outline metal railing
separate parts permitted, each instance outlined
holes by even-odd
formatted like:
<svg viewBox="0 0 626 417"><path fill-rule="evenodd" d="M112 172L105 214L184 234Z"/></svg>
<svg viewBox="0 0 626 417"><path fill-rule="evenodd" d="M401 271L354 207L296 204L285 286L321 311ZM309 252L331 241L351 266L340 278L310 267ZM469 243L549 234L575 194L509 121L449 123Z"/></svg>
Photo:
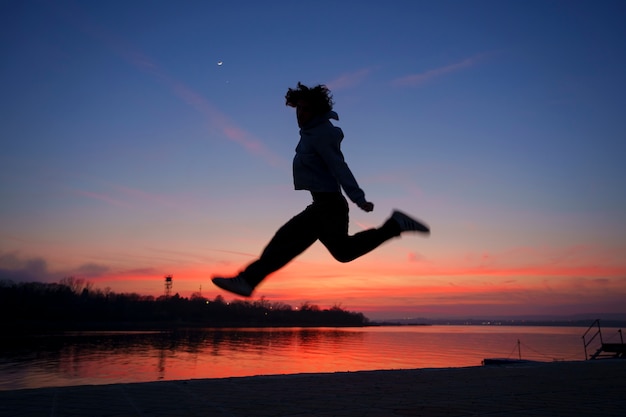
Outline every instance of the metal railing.
<svg viewBox="0 0 626 417"><path fill-rule="evenodd" d="M589 358L587 349L592 342L593 342L596 337L599 337L601 347L603 343L600 325L600 319L596 319L585 332L582 337L584 346L585 354L585 359L588 360ZM597 330L591 335L589 340L586 339L587 336L592 329L597 326Z"/></svg>
<svg viewBox="0 0 626 417"><path fill-rule="evenodd" d="M600 320L596 319L582 336L585 352L585 360L600 358L600 357L607 358L626 358L626 346L623 339L622 329L618 329L617 332L621 343L605 343L602 336L600 325ZM598 337L600 343L595 352L590 355L588 349L591 344ZM614 334L611 338L616 336Z"/></svg>

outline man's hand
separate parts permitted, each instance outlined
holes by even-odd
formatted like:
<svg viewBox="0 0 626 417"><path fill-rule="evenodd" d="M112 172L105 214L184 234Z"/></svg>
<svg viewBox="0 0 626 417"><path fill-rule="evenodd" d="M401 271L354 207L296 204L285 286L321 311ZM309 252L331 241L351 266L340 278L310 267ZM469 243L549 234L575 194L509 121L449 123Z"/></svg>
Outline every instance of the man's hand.
<svg viewBox="0 0 626 417"><path fill-rule="evenodd" d="M373 211L374 207L374 204L366 201L365 203L359 204L359 207L366 212L370 212Z"/></svg>

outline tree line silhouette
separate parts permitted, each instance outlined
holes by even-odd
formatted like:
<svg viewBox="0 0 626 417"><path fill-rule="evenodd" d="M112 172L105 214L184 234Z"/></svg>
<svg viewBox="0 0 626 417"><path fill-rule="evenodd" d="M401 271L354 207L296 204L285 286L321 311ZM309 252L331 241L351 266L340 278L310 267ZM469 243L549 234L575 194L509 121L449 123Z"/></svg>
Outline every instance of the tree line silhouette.
<svg viewBox="0 0 626 417"><path fill-rule="evenodd" d="M130 293L116 293L109 290L94 289L87 280L70 277L62 279L59 283L15 283L11 281L0 281L0 321L5 329L11 332L22 332L48 330L158 329L163 328L198 327L217 327L322 326L335 327L368 325L369 321L362 313L346 311L337 305L327 309L322 309L316 305L306 302L295 308L280 302L271 302L264 298L252 301L237 300L227 301L219 294L212 301L198 293L193 293L189 299L178 295L154 297Z"/></svg>

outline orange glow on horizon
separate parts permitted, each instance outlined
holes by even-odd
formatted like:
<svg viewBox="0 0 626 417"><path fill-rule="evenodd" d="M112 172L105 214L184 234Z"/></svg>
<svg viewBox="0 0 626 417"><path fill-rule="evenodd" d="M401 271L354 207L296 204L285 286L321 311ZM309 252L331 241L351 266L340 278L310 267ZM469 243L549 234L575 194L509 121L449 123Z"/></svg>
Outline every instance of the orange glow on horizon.
<svg viewBox="0 0 626 417"><path fill-rule="evenodd" d="M626 293L626 266L592 265L585 266L551 265L512 266L499 268L480 265L438 265L431 263L407 262L403 264L375 262L364 260L345 265L334 262L296 261L267 278L257 290L253 298L265 297L271 302L283 302L295 306L307 301L325 308L339 305L346 309L371 314L381 311L407 310L428 312L445 309L455 311L461 306L483 306L490 308L500 307L505 312L515 306L531 308L536 302L554 306L605 299L611 304L617 295ZM227 299L238 298L213 286L209 278L222 272L227 276L237 273L237 269L221 266L217 269L210 266L183 269L175 266L163 269L163 277L139 273L107 276L92 281L96 288L110 287L114 292L134 292L144 295L161 296L164 292L164 276L171 273L174 278L172 293L187 297L199 292L210 300L220 294Z"/></svg>

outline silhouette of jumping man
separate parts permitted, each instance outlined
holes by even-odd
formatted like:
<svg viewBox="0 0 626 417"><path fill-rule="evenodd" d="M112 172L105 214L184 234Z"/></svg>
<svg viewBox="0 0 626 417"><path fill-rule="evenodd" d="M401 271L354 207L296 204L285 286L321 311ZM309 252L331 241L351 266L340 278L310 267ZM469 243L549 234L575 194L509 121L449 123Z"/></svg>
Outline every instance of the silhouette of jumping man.
<svg viewBox="0 0 626 417"><path fill-rule="evenodd" d="M257 286L270 274L278 270L319 240L339 262L349 262L371 251L386 241L406 231L412 231L430 234L429 226L395 209L387 221L380 227L359 232L352 236L348 234L349 212L348 204L342 193L341 188L353 202L364 211L371 212L375 205L366 200L364 191L360 187L344 159L340 146L344 136L342 130L331 123L330 119L339 120L333 109L332 95L326 86L320 85L310 88L298 82L297 89L289 88L286 97L286 105L295 107L300 136L293 162L294 185L296 190L308 190L312 196L312 203L280 228L263 251L259 259L251 263L235 277L215 277L211 280L217 287L248 298Z"/></svg>

